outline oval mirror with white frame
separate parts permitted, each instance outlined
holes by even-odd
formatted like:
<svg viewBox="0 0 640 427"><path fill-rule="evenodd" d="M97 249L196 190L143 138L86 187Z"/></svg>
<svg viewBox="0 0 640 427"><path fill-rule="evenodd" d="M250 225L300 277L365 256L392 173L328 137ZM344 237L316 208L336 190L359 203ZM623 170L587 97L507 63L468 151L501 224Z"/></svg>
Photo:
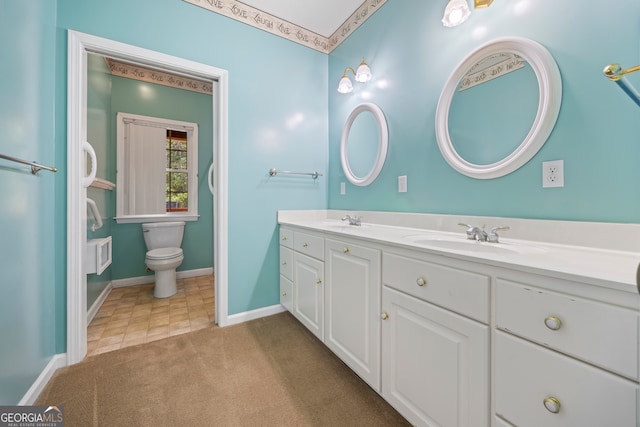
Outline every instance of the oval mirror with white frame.
<svg viewBox="0 0 640 427"><path fill-rule="evenodd" d="M372 103L364 103L355 107L346 120L342 133L340 150L342 167L347 179L353 184L359 186L366 186L372 183L378 176L385 162L388 148L388 131L386 119L380 107Z"/></svg>
<svg viewBox="0 0 640 427"><path fill-rule="evenodd" d="M466 56L453 72L445 84L438 102L435 127L438 146L447 163L460 173L476 179L488 179L501 177L515 171L529 161L542 147L553 130L559 113L562 95L562 84L559 69L552 55L540 44L529 39L517 37L505 37L488 42Z"/></svg>

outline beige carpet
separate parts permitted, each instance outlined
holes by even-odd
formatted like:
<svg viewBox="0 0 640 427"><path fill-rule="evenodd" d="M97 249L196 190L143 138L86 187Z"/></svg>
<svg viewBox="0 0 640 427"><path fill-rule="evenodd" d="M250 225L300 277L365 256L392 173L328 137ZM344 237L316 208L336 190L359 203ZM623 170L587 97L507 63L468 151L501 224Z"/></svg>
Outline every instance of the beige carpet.
<svg viewBox="0 0 640 427"><path fill-rule="evenodd" d="M288 313L273 316L224 328L213 327L88 358L80 364L60 369L53 377L37 401L36 405L64 405L66 427L84 426L400 426L409 424L403 418Z"/></svg>

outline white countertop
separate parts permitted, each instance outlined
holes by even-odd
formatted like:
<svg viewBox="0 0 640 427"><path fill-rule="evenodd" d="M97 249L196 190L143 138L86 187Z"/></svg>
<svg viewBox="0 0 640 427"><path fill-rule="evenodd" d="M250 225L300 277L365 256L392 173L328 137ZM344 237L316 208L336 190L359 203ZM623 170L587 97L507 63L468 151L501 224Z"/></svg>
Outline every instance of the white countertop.
<svg viewBox="0 0 640 427"><path fill-rule="evenodd" d="M278 211L278 223L322 232L354 237L379 243L418 249L423 251L470 261L517 269L614 289L638 295L637 274L640 258L640 226L636 224L616 224L487 217L477 217L446 215L321 210L317 211ZM509 226L510 230L500 234L500 243L478 242L467 240L464 228L457 223L464 223L479 226L486 225L486 230L496 226ZM346 214L359 215L364 218L361 226L351 226L339 219Z"/></svg>

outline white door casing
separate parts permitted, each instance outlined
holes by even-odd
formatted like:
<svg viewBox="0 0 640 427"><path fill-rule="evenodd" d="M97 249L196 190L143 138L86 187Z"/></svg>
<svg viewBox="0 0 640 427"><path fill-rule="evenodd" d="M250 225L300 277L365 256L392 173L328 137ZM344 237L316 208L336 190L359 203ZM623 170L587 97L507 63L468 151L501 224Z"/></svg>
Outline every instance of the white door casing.
<svg viewBox="0 0 640 427"><path fill-rule="evenodd" d="M81 361L87 353L87 330L86 275L84 263L86 238L86 190L82 185L85 169L84 152L81 147L87 136L87 54L92 53L207 79L214 83L213 108L214 135L213 142L215 184L213 225L214 233L215 309L216 323L220 326L228 325L228 195L227 191L228 101L228 74L226 70L87 34L69 30L68 34L67 123L67 319L67 364L71 365Z"/></svg>

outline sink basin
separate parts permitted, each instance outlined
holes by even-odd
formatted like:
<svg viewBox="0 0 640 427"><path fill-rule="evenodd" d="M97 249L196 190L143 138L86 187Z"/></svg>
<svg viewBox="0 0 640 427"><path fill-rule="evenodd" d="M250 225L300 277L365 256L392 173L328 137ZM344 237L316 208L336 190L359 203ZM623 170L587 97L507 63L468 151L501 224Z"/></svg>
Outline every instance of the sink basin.
<svg viewBox="0 0 640 427"><path fill-rule="evenodd" d="M522 245L511 243L499 243L481 242L468 239L464 237L455 237L427 235L417 235L413 236L405 236L405 238L415 244L433 247L436 248L463 251L474 253L509 254L523 254L545 252L540 248L532 246Z"/></svg>
<svg viewBox="0 0 640 427"><path fill-rule="evenodd" d="M473 252L494 253L517 253L517 251L513 251L511 248L499 246L498 244L494 244L483 242L479 242L466 239L462 240L429 239L420 239L413 241L413 243L426 245L444 249L460 250Z"/></svg>
<svg viewBox="0 0 640 427"><path fill-rule="evenodd" d="M326 221L321 224L321 226L330 229L335 229L343 231L346 230L357 230L368 227L365 223L358 226L354 225L350 225L347 221L342 221L336 220L338 221Z"/></svg>

